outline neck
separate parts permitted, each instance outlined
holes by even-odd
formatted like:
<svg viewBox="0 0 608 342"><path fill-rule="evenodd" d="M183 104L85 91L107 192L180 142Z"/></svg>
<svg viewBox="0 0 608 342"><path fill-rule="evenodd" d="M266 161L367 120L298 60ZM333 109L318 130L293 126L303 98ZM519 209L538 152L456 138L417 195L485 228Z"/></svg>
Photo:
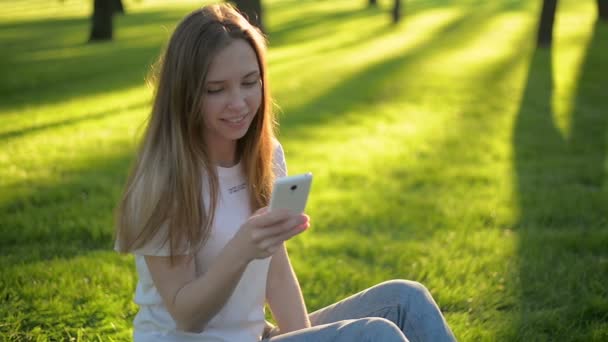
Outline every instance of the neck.
<svg viewBox="0 0 608 342"><path fill-rule="evenodd" d="M211 145L210 152L210 156L213 163L218 166L227 168L228 167L232 167L238 163L238 159L236 151L236 141L226 141L220 142L216 141Z"/></svg>

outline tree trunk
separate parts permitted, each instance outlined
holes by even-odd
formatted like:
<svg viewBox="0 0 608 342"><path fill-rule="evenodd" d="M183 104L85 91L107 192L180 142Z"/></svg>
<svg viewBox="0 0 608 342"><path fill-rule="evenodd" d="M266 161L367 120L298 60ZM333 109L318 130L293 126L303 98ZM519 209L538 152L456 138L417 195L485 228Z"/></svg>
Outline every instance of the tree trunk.
<svg viewBox="0 0 608 342"><path fill-rule="evenodd" d="M557 5L557 0L543 0L543 4L541 14L538 32L537 41L537 47L550 47L552 42L553 31L553 27L555 16L556 9Z"/></svg>
<svg viewBox="0 0 608 342"><path fill-rule="evenodd" d="M114 0L94 0L92 20L92 27L89 41L98 41L111 40L113 35L113 29L112 20L113 14L116 9Z"/></svg>
<svg viewBox="0 0 608 342"><path fill-rule="evenodd" d="M402 10L402 5L401 0L395 0L392 12L392 21L395 25L396 24L401 20Z"/></svg>
<svg viewBox="0 0 608 342"><path fill-rule="evenodd" d="M265 32L263 21L263 10L261 0L233 0L232 2L234 3L241 13L245 15L251 24L259 28L263 32Z"/></svg>
<svg viewBox="0 0 608 342"><path fill-rule="evenodd" d="M113 12L115 13L124 14L125 12L122 0L112 0L113 4Z"/></svg>
<svg viewBox="0 0 608 342"><path fill-rule="evenodd" d="M377 7L378 3L377 4L377 0L369 0L368 6L371 7Z"/></svg>
<svg viewBox="0 0 608 342"><path fill-rule="evenodd" d="M598 12L598 16L599 20L606 21L608 21L608 0L597 0Z"/></svg>

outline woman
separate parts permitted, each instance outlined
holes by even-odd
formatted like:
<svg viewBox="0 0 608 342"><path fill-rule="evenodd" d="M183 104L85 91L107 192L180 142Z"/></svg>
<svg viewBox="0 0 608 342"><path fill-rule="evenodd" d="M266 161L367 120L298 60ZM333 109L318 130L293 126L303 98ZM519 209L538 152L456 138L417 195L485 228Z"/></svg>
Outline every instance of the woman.
<svg viewBox="0 0 608 342"><path fill-rule="evenodd" d="M116 250L134 254L139 278L134 299L140 308L134 320L134 341L258 341L263 338L273 341L308 341L353 340L368 338L386 341L406 341L406 336L451 340L453 336L428 292L421 285L403 281L389 282L327 309L308 315L297 279L290 264L284 243L310 226L308 215L279 210L270 212L267 208L274 178L287 175L282 147L274 137L274 124L266 70L265 43L263 36L229 5L219 4L205 7L188 15L176 28L159 63L160 67L152 113L137 159L118 209ZM269 306L279 327L269 330L264 320L264 303ZM395 322L380 318L363 318L372 315L395 316Z"/></svg>

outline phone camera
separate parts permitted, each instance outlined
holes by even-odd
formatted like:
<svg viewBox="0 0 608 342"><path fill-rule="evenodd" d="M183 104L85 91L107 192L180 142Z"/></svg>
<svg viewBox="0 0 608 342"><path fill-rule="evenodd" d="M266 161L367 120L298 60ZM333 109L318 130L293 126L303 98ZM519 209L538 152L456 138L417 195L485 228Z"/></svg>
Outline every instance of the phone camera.
<svg viewBox="0 0 608 342"><path fill-rule="evenodd" d="M293 191L295 191L297 189L297 185L292 185L290 189Z"/></svg>

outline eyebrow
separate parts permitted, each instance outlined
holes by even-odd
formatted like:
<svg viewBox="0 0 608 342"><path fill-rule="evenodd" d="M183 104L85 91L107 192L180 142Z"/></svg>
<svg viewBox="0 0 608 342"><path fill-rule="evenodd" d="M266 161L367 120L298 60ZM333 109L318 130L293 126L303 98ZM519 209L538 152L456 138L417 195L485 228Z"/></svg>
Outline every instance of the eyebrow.
<svg viewBox="0 0 608 342"><path fill-rule="evenodd" d="M259 75L259 71L255 70L256 71L252 71L243 76L242 78L246 78L250 77L254 75ZM219 83L223 83L226 81L224 80L210 80L205 83L212 84Z"/></svg>

